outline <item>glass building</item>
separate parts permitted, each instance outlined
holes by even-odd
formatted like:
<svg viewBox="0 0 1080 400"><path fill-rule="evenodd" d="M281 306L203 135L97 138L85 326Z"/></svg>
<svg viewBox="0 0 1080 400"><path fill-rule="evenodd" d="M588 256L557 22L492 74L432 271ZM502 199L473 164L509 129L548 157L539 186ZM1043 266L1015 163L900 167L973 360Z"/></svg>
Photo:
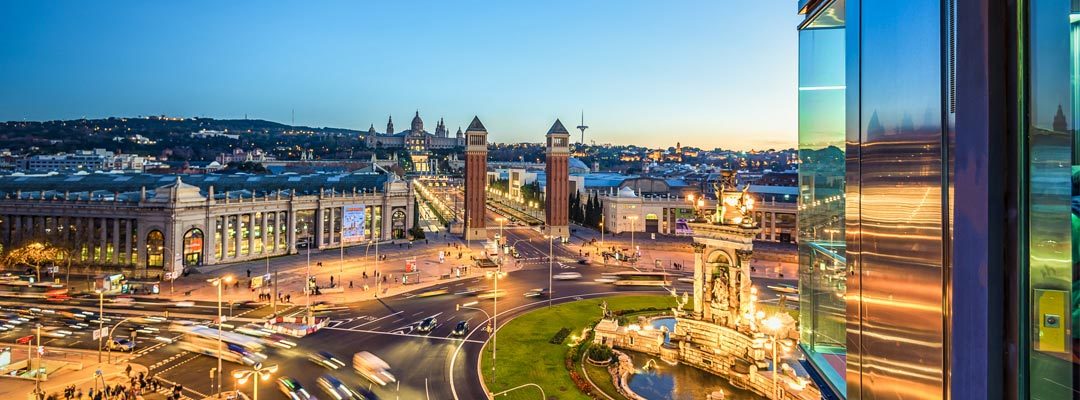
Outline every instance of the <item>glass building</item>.
<svg viewBox="0 0 1080 400"><path fill-rule="evenodd" d="M799 27L800 271L801 338L803 351L824 387L847 399L1080 399L1080 149L1080 134L1075 127L1080 114L1080 0L799 0L797 11L805 17Z"/></svg>

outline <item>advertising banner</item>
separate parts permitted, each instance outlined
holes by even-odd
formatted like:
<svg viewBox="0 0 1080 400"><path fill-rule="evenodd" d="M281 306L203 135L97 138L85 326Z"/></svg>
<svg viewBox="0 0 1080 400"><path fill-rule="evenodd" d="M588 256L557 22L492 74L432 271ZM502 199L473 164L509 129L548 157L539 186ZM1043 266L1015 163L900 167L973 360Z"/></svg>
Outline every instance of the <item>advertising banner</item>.
<svg viewBox="0 0 1080 400"><path fill-rule="evenodd" d="M366 214L364 205L351 205L343 207L342 218L342 241L345 243L354 243L364 240L364 233Z"/></svg>

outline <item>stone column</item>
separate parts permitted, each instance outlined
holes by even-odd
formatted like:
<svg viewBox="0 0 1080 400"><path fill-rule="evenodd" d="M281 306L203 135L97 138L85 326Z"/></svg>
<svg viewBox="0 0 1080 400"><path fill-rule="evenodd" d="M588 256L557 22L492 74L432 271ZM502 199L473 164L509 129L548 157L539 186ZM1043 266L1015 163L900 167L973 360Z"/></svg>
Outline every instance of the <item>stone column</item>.
<svg viewBox="0 0 1080 400"><path fill-rule="evenodd" d="M696 242L692 244L694 252L694 291L693 295L694 307L694 317L699 319L704 316L704 305L703 298L705 291L705 257L706 244Z"/></svg>
<svg viewBox="0 0 1080 400"><path fill-rule="evenodd" d="M291 199L290 202L290 206L288 211L286 227L287 225L287 232L284 233L287 235L286 254L292 254L296 253L296 245L297 241L296 236L296 222L297 218L296 211L291 205ZM278 218L281 218L280 213ZM280 222L278 222L278 223L280 227Z"/></svg>
<svg viewBox="0 0 1080 400"><path fill-rule="evenodd" d="M335 232L335 224L336 220L335 217L335 213L336 207L331 207L327 209L329 219L329 223L328 243L329 243L328 247L333 247L334 242L337 238Z"/></svg>
<svg viewBox="0 0 1080 400"><path fill-rule="evenodd" d="M254 233L255 217L254 213L249 213L248 216L247 233L248 231L248 255L255 255L254 240Z"/></svg>
<svg viewBox="0 0 1080 400"><path fill-rule="evenodd" d="M148 257L146 237L146 231L145 227L135 225L139 229L135 229L136 243L136 252L137 256L136 265L136 269L140 268L147 272L146 270L148 266ZM176 257L170 253L175 250L170 248L169 250L162 250L163 257Z"/></svg>
<svg viewBox="0 0 1080 400"><path fill-rule="evenodd" d="M234 226L234 233L232 239L235 247L234 258L239 258L241 255L241 224L242 222L240 214L234 214L236 222Z"/></svg>
<svg viewBox="0 0 1080 400"><path fill-rule="evenodd" d="M98 261L104 263L108 262L106 257L107 253L107 222L108 222L106 218L99 218L100 222L101 229L100 233L100 237L98 241L99 247L99 254Z"/></svg>
<svg viewBox="0 0 1080 400"><path fill-rule="evenodd" d="M113 248L111 260L112 263L118 263L119 259L119 255L120 249L119 242L120 218L113 218L112 247Z"/></svg>
<svg viewBox="0 0 1080 400"><path fill-rule="evenodd" d="M739 314L742 315L750 311L750 290L752 286L750 276L750 262L753 252L752 250L736 250L736 254L738 261L738 266L737 271L739 271L736 282L732 282L733 285L737 285L739 298Z"/></svg>
<svg viewBox="0 0 1080 400"><path fill-rule="evenodd" d="M268 235L267 228L268 212L264 211L261 213L260 228L260 239L262 243L262 253L265 254L271 251L270 250L267 245L268 241L267 240Z"/></svg>

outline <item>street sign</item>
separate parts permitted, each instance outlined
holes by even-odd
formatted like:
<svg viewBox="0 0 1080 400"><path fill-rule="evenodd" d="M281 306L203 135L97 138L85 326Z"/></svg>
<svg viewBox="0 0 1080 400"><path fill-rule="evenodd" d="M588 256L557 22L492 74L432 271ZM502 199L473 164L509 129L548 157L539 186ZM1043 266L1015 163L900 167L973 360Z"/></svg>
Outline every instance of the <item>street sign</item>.
<svg viewBox="0 0 1080 400"><path fill-rule="evenodd" d="M32 341L34 336L32 335L26 335L28 336L21 337L16 340L17 345L18 344L28 344Z"/></svg>
<svg viewBox="0 0 1080 400"><path fill-rule="evenodd" d="M100 329L101 330L95 329L93 332L93 340L97 340L108 335L108 330L109 328L104 327Z"/></svg>

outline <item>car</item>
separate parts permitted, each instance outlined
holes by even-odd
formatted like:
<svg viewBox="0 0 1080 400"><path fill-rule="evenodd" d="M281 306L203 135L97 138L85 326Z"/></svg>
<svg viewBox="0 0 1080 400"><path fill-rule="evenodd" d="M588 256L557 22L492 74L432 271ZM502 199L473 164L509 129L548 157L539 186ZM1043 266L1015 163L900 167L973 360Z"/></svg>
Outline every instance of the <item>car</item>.
<svg viewBox="0 0 1080 400"><path fill-rule="evenodd" d="M331 369L336 370L345 366L344 362L338 359L330 353L325 351L318 351L320 352L313 353L309 355L308 359L313 362Z"/></svg>
<svg viewBox="0 0 1080 400"><path fill-rule="evenodd" d="M465 336L469 330L469 326L467 321L459 321L451 333L451 335L456 336Z"/></svg>
<svg viewBox="0 0 1080 400"><path fill-rule="evenodd" d="M277 383L279 390L292 400L315 400L315 398L303 388L297 380L291 377L285 376L277 380Z"/></svg>
<svg viewBox="0 0 1080 400"><path fill-rule="evenodd" d="M583 259L585 258L577 260L577 263L581 265L589 265L590 263L591 262L587 259Z"/></svg>
<svg viewBox="0 0 1080 400"><path fill-rule="evenodd" d="M396 382L396 378L389 372L390 366L382 359L367 351L354 353L353 366L355 372L369 380L381 386Z"/></svg>
<svg viewBox="0 0 1080 400"><path fill-rule="evenodd" d="M346 399L353 400L368 400L369 398L350 388L340 380L326 373L317 379L317 384L329 395L333 398L342 400Z"/></svg>
<svg viewBox="0 0 1080 400"><path fill-rule="evenodd" d="M178 307L182 307L187 308L196 306L194 301L180 301L175 304L177 308Z"/></svg>
<svg viewBox="0 0 1080 400"><path fill-rule="evenodd" d="M579 273L575 272L563 272L561 273L555 274L552 278L556 280L572 280L579 279L583 276Z"/></svg>
<svg viewBox="0 0 1080 400"><path fill-rule="evenodd" d="M109 344L109 348L113 350L130 352L134 350L135 346L135 343L125 338L114 338Z"/></svg>
<svg viewBox="0 0 1080 400"><path fill-rule="evenodd" d="M434 317L428 317L421 321L418 327L418 332L431 332L437 325L437 319Z"/></svg>
<svg viewBox="0 0 1080 400"><path fill-rule="evenodd" d="M541 297L545 297L549 294L546 288L536 288L528 290L524 293L524 297L528 298Z"/></svg>

